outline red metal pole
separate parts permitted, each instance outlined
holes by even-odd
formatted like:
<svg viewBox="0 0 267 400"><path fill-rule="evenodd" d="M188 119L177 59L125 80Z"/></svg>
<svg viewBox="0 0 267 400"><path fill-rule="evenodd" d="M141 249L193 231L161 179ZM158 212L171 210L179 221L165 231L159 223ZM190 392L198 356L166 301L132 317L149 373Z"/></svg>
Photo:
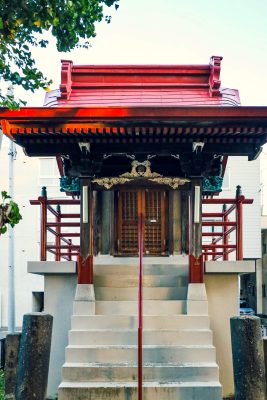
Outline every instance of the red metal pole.
<svg viewBox="0 0 267 400"><path fill-rule="evenodd" d="M91 222L91 244L90 246L91 250L91 254L90 271L90 281L93 285L93 265L94 247L94 216L95 200L93 195L93 191L91 191L91 208L90 206Z"/></svg>
<svg viewBox="0 0 267 400"><path fill-rule="evenodd" d="M62 226L58 225L56 227L56 237L55 244L57 247L55 257L55 261L60 261L61 257L60 258L60 253L61 251L59 247L60 247L61 241L61 227ZM55 219L55 222L60 223L61 221L61 210L60 205L57 205L56 211L57 209L57 215Z"/></svg>
<svg viewBox="0 0 267 400"><path fill-rule="evenodd" d="M143 223L143 216L142 212L139 216L139 282L138 305L138 400L142 400L142 392L143 378L142 369L143 365L142 356L142 343L143 311L143 300L142 296L143 286L142 280L143 276Z"/></svg>
<svg viewBox="0 0 267 400"><path fill-rule="evenodd" d="M242 196L241 186L239 185L237 186L236 195L236 220L237 224L236 231L236 244L237 248L236 253L236 259L239 260L243 260L243 204L244 196Z"/></svg>
<svg viewBox="0 0 267 400"><path fill-rule="evenodd" d="M46 255L47 235L47 196L46 187L42 187L42 196L38 198L39 201L41 205L40 226L40 261L46 261Z"/></svg>

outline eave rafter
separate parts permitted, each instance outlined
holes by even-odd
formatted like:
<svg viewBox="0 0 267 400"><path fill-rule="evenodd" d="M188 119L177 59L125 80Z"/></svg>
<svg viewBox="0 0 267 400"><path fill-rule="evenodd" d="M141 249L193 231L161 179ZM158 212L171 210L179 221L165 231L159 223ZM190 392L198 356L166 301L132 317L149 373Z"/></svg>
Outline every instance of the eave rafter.
<svg viewBox="0 0 267 400"><path fill-rule="evenodd" d="M192 141L203 141L206 145L204 151L214 152L219 146L224 154L250 155L266 142L267 134L267 107L83 107L77 108L59 107L57 108L23 108L19 111L0 110L0 117L2 121L2 130L30 153L29 147L42 147L46 142L56 147L60 144L64 147L80 141L88 141L97 147L113 145L122 146L143 145L148 146L152 144L170 146L174 144L181 146L189 145L191 151ZM232 144L236 148L231 148Z"/></svg>

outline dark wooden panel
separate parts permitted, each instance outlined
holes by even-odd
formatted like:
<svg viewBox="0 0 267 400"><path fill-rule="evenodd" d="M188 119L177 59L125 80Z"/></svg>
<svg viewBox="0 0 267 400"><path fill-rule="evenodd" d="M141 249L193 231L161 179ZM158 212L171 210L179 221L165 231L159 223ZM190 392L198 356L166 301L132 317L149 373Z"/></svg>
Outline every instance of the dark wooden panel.
<svg viewBox="0 0 267 400"><path fill-rule="evenodd" d="M167 219L166 216L168 212L167 205L167 193L159 190L120 190L118 198L118 209L117 213L118 219L117 232L118 254L123 255L138 255L138 214L143 214L144 218L144 254L149 255L162 255L166 253L167 235L166 223Z"/></svg>
<svg viewBox="0 0 267 400"><path fill-rule="evenodd" d="M121 254L133 254L138 253L138 191L119 191L118 208L118 252Z"/></svg>

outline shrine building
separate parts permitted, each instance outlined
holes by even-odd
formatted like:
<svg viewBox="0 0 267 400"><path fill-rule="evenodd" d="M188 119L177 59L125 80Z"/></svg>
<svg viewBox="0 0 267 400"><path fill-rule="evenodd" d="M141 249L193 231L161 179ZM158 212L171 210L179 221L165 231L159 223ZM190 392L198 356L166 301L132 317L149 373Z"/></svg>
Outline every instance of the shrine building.
<svg viewBox="0 0 267 400"><path fill-rule="evenodd" d="M137 399L170 400L179 399L218 400L234 392L229 318L239 313L239 275L255 272L255 262L244 258L244 232L249 229L243 214L253 203L253 198L247 198L238 184L235 195L227 198L220 196L229 157L245 156L250 162L257 158L267 137L267 109L263 107L241 107L238 90L222 88L220 77L222 57L213 56L208 65L75 65L70 61L62 61L60 89L47 93L43 108L22 107L20 111L1 110L0 116L3 133L21 147L29 157L55 156L59 168L61 191L66 193L65 199L51 199L44 186L38 200L31 200L32 206L40 207L40 262L29 260L27 272L45 275L44 310L54 315L54 323L48 389L48 394L52 396L58 391L59 400L76 399Z"/></svg>

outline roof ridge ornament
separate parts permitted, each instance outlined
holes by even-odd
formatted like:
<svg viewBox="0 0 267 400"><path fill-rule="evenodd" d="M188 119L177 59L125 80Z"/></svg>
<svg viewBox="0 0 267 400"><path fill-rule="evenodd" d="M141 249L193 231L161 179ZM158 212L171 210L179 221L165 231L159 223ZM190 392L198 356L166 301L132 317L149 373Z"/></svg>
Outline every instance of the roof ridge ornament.
<svg viewBox="0 0 267 400"><path fill-rule="evenodd" d="M222 96L221 91L221 82L220 78L221 66L221 62L223 58L224 57L218 56L212 56L210 60L210 76L209 80L210 92L211 97L215 97Z"/></svg>
<svg viewBox="0 0 267 400"><path fill-rule="evenodd" d="M61 99L65 99L69 100L70 94L71 94L72 84L72 72L73 62L70 60L61 60L61 66L62 64L61 71L61 83L60 85Z"/></svg>

